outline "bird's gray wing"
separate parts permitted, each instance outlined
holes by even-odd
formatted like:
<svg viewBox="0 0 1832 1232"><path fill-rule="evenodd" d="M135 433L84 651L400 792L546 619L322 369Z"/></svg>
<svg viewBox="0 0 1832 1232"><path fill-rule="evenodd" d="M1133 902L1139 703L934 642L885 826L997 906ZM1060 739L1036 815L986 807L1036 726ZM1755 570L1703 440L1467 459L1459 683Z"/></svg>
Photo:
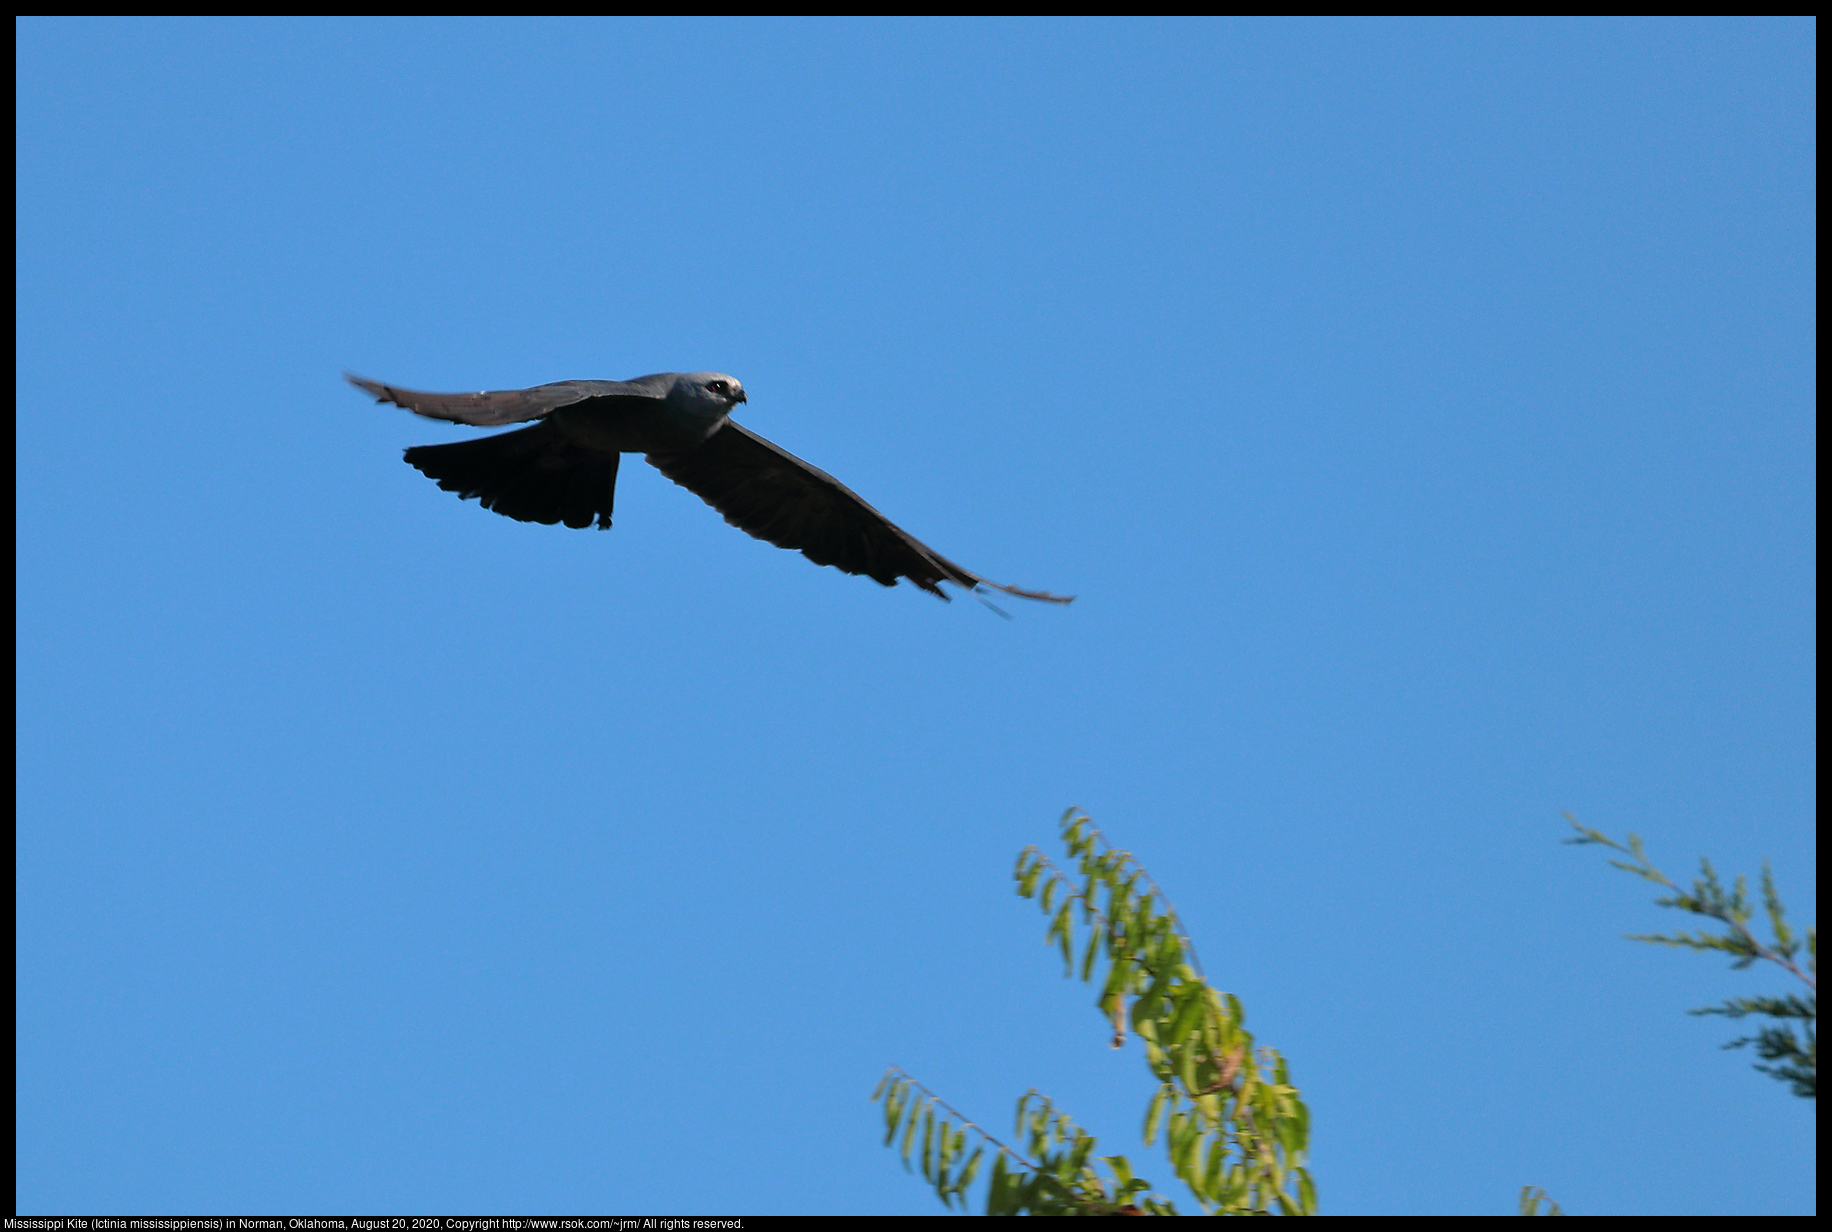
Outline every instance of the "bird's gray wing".
<svg viewBox="0 0 1832 1232"><path fill-rule="evenodd" d="M445 444L408 448L404 459L443 488L514 520L583 528L596 521L600 529L610 529L620 453L578 445L550 421L509 432Z"/></svg>
<svg viewBox="0 0 1832 1232"><path fill-rule="evenodd" d="M947 560L895 525L839 481L729 419L697 448L646 456L669 479L695 493L722 514L727 522L778 547L798 550L813 561L893 587L900 577L946 600L938 584L944 580L969 589L982 585L1027 598L1066 604L1071 599L994 583Z"/></svg>
<svg viewBox="0 0 1832 1232"><path fill-rule="evenodd" d="M346 373L346 380L385 403L393 403L422 416L478 426L498 426L541 418L560 408L588 400L607 399L636 399L645 405L653 405L658 396L650 387L627 382L583 380L557 382L527 389L468 393L434 393L397 388Z"/></svg>

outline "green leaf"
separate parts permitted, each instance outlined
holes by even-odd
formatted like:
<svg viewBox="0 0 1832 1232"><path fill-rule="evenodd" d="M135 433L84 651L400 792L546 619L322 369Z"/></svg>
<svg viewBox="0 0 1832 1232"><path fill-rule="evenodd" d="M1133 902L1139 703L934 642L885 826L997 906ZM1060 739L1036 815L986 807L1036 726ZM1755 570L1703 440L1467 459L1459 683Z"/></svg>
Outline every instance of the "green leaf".
<svg viewBox="0 0 1832 1232"><path fill-rule="evenodd" d="M913 1105L905 1123L901 1151L902 1157L906 1170L910 1168L913 1140L918 1119L919 1106Z"/></svg>
<svg viewBox="0 0 1832 1232"><path fill-rule="evenodd" d="M1563 1212L1555 1201L1551 1200L1544 1190L1534 1186L1524 1186L1521 1191L1519 1203L1520 1215L1532 1217L1541 1215L1562 1216ZM1539 1206L1543 1202L1547 1204L1548 1209L1542 1213Z"/></svg>
<svg viewBox="0 0 1832 1232"><path fill-rule="evenodd" d="M989 1216L1006 1215L1014 1209L1009 1205L1013 1179L1006 1166L1004 1152L995 1152L993 1165L989 1180L989 1187L986 1212Z"/></svg>
<svg viewBox="0 0 1832 1232"><path fill-rule="evenodd" d="M1124 995L1133 968L1128 964L1117 959L1110 964L1098 1003L1110 1005L1111 999Z"/></svg>
<svg viewBox="0 0 1832 1232"><path fill-rule="evenodd" d="M1143 1136L1145 1144L1149 1146L1154 1143L1164 1115L1168 1106L1174 1108L1175 1095L1172 1088L1161 1084L1149 1103L1144 1123Z"/></svg>
<svg viewBox="0 0 1832 1232"><path fill-rule="evenodd" d="M1225 1173L1227 1146L1225 1138L1217 1136L1210 1140L1203 1177L1206 1191L1212 1193L1218 1188Z"/></svg>
<svg viewBox="0 0 1832 1232"><path fill-rule="evenodd" d="M889 1146L895 1136L902 1113L903 1104L900 1097L901 1092L893 1091L890 1096L886 1099L884 1113L887 1126L884 1142L884 1146Z"/></svg>
<svg viewBox="0 0 1832 1232"><path fill-rule="evenodd" d="M1162 1001L1168 994L1173 975L1169 970L1160 968L1146 990L1137 997L1133 1012L1133 1027L1138 1030L1146 1017L1158 1018L1165 1012L1159 1007Z"/></svg>
<svg viewBox="0 0 1832 1232"><path fill-rule="evenodd" d="M1206 988L1199 984L1185 984L1176 991L1177 1005L1166 1036L1166 1042L1174 1047L1183 1045L1198 1023L1204 1006Z"/></svg>
<svg viewBox="0 0 1832 1232"><path fill-rule="evenodd" d="M1107 903L1105 912L1107 919L1123 929L1130 913L1127 895L1123 883L1115 882L1110 873L1106 884L1107 896Z"/></svg>
<svg viewBox="0 0 1832 1232"><path fill-rule="evenodd" d="M1096 923L1090 930L1081 968L1081 978L1083 982L1089 982L1095 959L1100 950L1104 930L1102 924Z"/></svg>
<svg viewBox="0 0 1832 1232"><path fill-rule="evenodd" d="M985 1151L984 1145L976 1145L974 1149L958 1173L954 1186L954 1192L962 1198L961 1206L965 1209L965 1194L973 1182Z"/></svg>

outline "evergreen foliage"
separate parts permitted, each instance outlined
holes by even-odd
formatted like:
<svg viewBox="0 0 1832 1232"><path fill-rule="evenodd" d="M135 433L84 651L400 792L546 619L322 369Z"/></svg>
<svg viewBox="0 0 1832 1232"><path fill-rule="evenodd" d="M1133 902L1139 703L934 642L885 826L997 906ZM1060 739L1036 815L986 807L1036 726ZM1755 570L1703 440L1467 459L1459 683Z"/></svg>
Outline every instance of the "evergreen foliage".
<svg viewBox="0 0 1832 1232"><path fill-rule="evenodd" d="M1740 1037L1724 1045L1727 1050L1753 1045L1762 1062L1753 1067L1788 1084L1796 1096L1816 1100L1816 930L1809 925L1802 938L1790 929L1769 867L1765 862L1762 877L1763 906L1774 940L1764 943L1747 927L1754 914L1744 877L1738 876L1733 889L1726 891L1709 860L1701 860L1701 875L1687 891L1678 886L1650 862L1637 835L1630 834L1625 845L1568 817L1579 836L1565 840L1574 845L1599 844L1631 857L1627 860L1610 860L1613 865L1673 891L1672 896L1656 899L1657 903L1719 922L1727 927L1721 932L1630 935L1629 939L1702 951L1714 951L1731 955L1733 969L1744 969L1759 961L1773 962L1797 978L1808 990L1806 995L1739 997L1688 1012L1697 1015L1719 1015L1735 1019L1756 1015L1775 1020L1759 1026L1754 1035ZM1805 950L1805 970L1795 960Z"/></svg>

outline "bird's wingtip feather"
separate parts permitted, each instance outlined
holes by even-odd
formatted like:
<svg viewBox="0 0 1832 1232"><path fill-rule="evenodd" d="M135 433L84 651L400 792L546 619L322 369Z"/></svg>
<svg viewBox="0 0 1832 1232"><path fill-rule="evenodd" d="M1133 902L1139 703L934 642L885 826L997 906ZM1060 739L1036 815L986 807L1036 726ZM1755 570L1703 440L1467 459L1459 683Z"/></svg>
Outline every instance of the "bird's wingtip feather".
<svg viewBox="0 0 1832 1232"><path fill-rule="evenodd" d="M1077 596L1058 596L1045 592L1028 590L1013 586L983 581L981 584L1012 595L1029 599L1065 605L1072 603Z"/></svg>
<svg viewBox="0 0 1832 1232"><path fill-rule="evenodd" d="M352 385L376 397L378 402L386 402L391 401L388 388L382 383L361 377L346 370L343 374L344 378Z"/></svg>

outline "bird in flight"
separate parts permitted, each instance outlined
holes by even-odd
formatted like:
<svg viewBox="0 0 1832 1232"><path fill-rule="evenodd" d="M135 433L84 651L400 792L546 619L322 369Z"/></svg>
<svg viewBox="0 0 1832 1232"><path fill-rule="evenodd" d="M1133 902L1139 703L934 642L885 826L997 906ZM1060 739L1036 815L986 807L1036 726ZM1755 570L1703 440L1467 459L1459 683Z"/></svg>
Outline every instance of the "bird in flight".
<svg viewBox="0 0 1832 1232"><path fill-rule="evenodd" d="M657 373L627 381L571 380L519 390L435 394L404 389L346 374L353 386L421 416L484 427L540 420L535 426L474 440L408 448L404 459L444 489L518 521L610 528L620 453L637 452L674 482L701 497L732 525L779 547L800 551L811 560L894 587L900 577L945 600L943 580L970 590L986 587L1029 599L1065 604L1073 599L992 582L942 557L894 524L838 480L729 419L731 410L748 399L740 382L722 373Z"/></svg>

